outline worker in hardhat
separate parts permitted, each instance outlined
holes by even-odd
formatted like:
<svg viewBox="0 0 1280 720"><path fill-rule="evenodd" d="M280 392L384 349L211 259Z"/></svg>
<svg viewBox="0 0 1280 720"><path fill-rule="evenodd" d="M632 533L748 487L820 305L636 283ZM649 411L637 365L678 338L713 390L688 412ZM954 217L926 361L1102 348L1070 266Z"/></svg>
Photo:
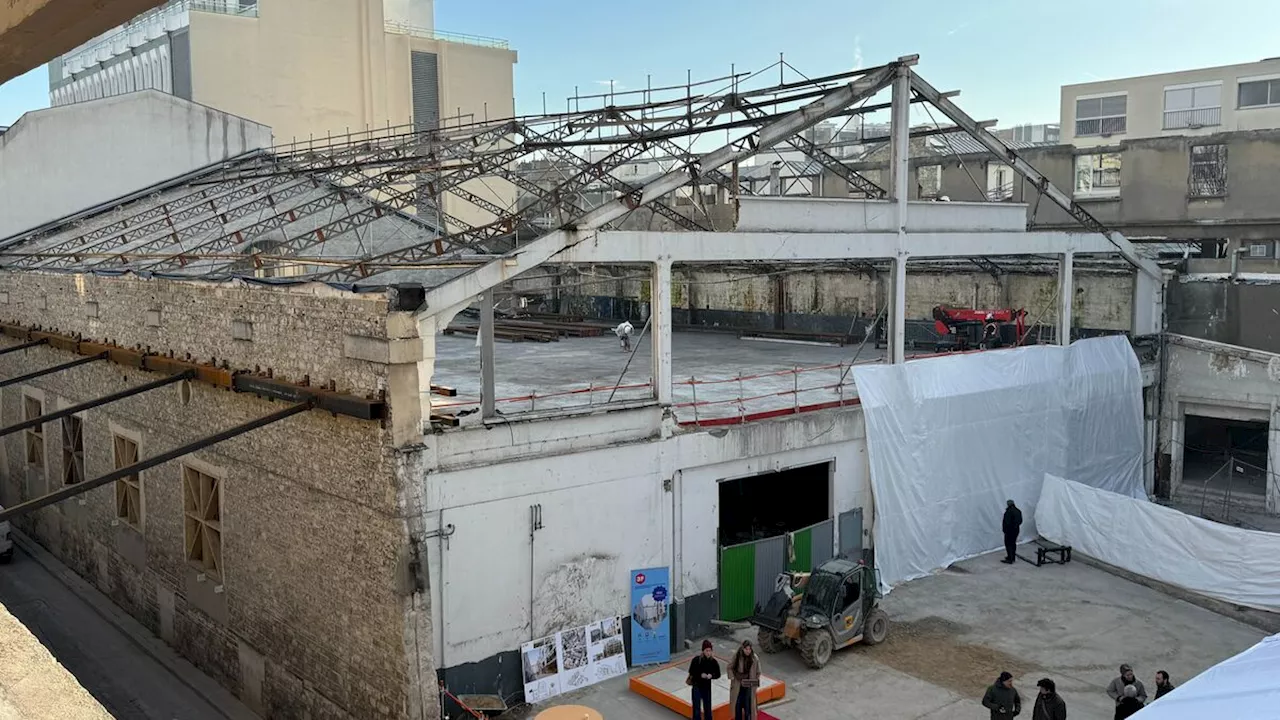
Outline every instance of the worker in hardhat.
<svg viewBox="0 0 1280 720"><path fill-rule="evenodd" d="M619 339L622 351L630 351L631 347L631 336L634 331L632 324L625 320L612 330Z"/></svg>

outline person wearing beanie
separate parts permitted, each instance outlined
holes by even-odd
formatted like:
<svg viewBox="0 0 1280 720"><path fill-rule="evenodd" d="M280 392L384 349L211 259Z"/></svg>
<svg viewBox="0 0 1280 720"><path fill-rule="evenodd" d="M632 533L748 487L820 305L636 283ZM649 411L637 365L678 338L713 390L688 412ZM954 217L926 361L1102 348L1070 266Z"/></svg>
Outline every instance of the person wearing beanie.
<svg viewBox="0 0 1280 720"><path fill-rule="evenodd" d="M982 705L990 710L990 720L1011 720L1021 712L1021 697L1013 686L1013 675L1008 672L1002 672L995 683L987 689L982 701Z"/></svg>
<svg viewBox="0 0 1280 720"><path fill-rule="evenodd" d="M1138 693L1137 688L1131 684L1124 686L1121 698L1116 707L1114 718L1116 720L1125 720L1137 713L1144 707L1145 703L1138 698Z"/></svg>
<svg viewBox="0 0 1280 720"><path fill-rule="evenodd" d="M1137 693L1137 699L1144 704L1148 699L1144 686L1136 677L1132 667L1127 664L1122 664L1119 669L1120 675L1111 681L1107 689L1107 694L1119 705L1123 698L1123 694L1125 686L1134 686Z"/></svg>
<svg viewBox="0 0 1280 720"><path fill-rule="evenodd" d="M1066 720L1067 716L1066 703L1056 692L1056 685L1052 679L1044 678L1037 682L1039 692L1033 710L1032 720Z"/></svg>
<svg viewBox="0 0 1280 720"><path fill-rule="evenodd" d="M713 656L713 646L709 640L704 640L701 647L701 652L692 659L686 684L691 686L692 694L693 720L712 720L711 690L713 680L720 678L721 674L719 664Z"/></svg>

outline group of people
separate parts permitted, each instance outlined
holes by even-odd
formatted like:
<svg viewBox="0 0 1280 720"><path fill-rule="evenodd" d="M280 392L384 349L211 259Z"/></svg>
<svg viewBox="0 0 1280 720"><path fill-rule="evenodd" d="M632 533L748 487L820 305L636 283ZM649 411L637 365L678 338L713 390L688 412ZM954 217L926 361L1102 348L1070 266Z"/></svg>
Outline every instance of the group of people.
<svg viewBox="0 0 1280 720"><path fill-rule="evenodd" d="M1131 666L1123 663L1120 667L1120 673L1107 687L1107 694L1115 703L1115 720L1123 720L1130 717L1143 708L1149 699L1142 682L1137 679ZM1022 712L1022 699L1014 687L1012 673L1002 672L997 680L984 694L982 705L990 710L991 720L1011 720ZM1067 710L1065 701L1056 691L1056 684L1052 679L1044 678L1037 682L1038 693L1033 708L1031 720L1067 720ZM1156 700L1174 689L1166 671L1161 670L1155 674Z"/></svg>
<svg viewBox="0 0 1280 720"><path fill-rule="evenodd" d="M733 720L757 720L757 690L760 684L760 663L750 641L743 641L730 661L727 670L730 681L730 701L733 706ZM721 677L720 665L713 655L712 642L704 639L700 654L694 657L690 665L686 685L690 686L692 692L693 720L712 720L711 694L713 681Z"/></svg>

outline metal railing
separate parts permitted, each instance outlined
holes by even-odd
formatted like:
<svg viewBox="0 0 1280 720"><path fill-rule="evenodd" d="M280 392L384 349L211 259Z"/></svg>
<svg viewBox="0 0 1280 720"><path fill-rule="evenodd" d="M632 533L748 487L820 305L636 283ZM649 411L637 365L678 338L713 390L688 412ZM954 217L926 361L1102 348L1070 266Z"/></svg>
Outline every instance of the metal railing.
<svg viewBox="0 0 1280 720"><path fill-rule="evenodd" d="M1210 108L1197 108L1184 110L1164 111L1163 130L1176 129L1208 127L1220 125L1221 119L1221 108L1217 107Z"/></svg>
<svg viewBox="0 0 1280 720"><path fill-rule="evenodd" d="M1125 133L1127 128L1127 115L1119 115L1094 118L1076 119L1076 136L1105 136Z"/></svg>
<svg viewBox="0 0 1280 720"><path fill-rule="evenodd" d="M385 25L386 31L396 34L409 35L413 37L499 49L509 49L509 42L502 39L462 33L447 32L424 28L404 23L393 21L387 21Z"/></svg>

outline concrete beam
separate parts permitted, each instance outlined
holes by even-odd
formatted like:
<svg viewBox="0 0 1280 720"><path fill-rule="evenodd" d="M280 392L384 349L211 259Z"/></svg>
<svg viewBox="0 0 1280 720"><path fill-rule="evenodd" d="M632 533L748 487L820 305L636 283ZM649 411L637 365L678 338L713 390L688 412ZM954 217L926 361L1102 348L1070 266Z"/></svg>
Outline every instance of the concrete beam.
<svg viewBox="0 0 1280 720"><path fill-rule="evenodd" d="M43 64L150 9L162 5L162 0L113 0L106 2L99 0L7 0L0 8L0 84Z"/></svg>
<svg viewBox="0 0 1280 720"><path fill-rule="evenodd" d="M1064 346L1070 345L1071 339L1072 315L1074 294L1073 279L1073 269L1074 253L1066 252L1060 256L1059 284L1059 300L1057 341L1059 345Z"/></svg>
<svg viewBox="0 0 1280 720"><path fill-rule="evenodd" d="M747 233L614 231L596 233L590 241L580 242L556 255L555 263L651 263L658 257L677 263L717 263L752 260L777 262L870 259L892 259L898 257L899 233L797 233L775 232ZM1095 233L1041 232L947 233L908 233L902 241L905 254L910 258L966 257L988 255L1060 255L1065 252L1115 254L1115 247L1104 237Z"/></svg>

